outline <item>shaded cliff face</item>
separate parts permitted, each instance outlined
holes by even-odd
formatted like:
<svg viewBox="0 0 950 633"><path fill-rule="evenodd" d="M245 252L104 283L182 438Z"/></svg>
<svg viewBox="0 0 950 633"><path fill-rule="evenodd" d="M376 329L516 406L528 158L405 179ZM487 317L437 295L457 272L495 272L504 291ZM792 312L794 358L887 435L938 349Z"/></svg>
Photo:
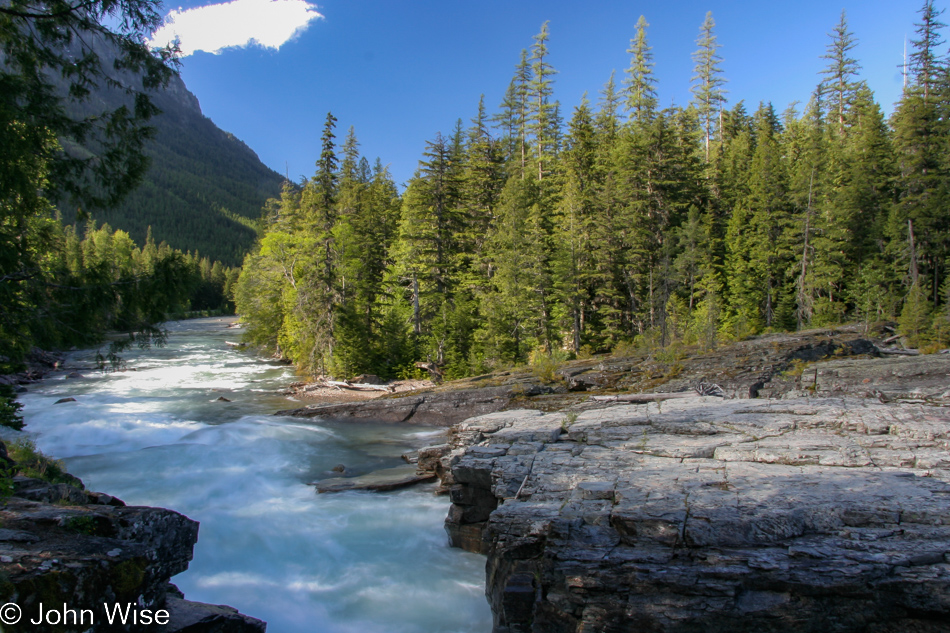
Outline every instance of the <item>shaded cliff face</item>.
<svg viewBox="0 0 950 633"><path fill-rule="evenodd" d="M100 224L107 222L114 228L126 230L139 245L143 244L150 225L156 243L163 241L183 251L189 250L230 265L239 265L257 237L253 223L259 219L266 199L279 196L283 177L264 165L254 151L233 135L220 129L202 113L197 97L189 91L180 77L174 76L163 90L148 93L153 102L162 112L149 122L157 132L145 149L151 164L140 186L115 208L94 211L94 219ZM95 47L110 78L120 84L111 88L103 82L84 102L69 107L71 114L87 116L132 103L122 88L140 83L126 71L121 72L111 69L115 54L106 43L98 42ZM62 209L66 221L72 220L75 209Z"/></svg>
<svg viewBox="0 0 950 633"><path fill-rule="evenodd" d="M513 410L472 418L452 428L452 443L435 451L453 502L445 525L453 545L488 554L486 587L495 618L495 633L609 631L694 632L828 631L847 632L950 631L950 383L950 357L843 359L815 365L810 382L817 397L792 396L781 399L679 398L637 405L584 402L559 412Z"/></svg>

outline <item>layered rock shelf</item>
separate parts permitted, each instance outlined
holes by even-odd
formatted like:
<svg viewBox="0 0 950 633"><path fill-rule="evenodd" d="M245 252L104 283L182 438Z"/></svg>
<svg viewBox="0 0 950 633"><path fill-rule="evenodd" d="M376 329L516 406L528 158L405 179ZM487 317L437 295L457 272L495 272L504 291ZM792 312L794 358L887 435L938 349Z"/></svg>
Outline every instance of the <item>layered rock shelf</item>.
<svg viewBox="0 0 950 633"><path fill-rule="evenodd" d="M774 375L757 386L785 394L783 399L727 399L695 396L642 404L578 403L560 411L511 410L474 417L452 427L450 443L419 452L419 463L439 472L453 502L445 525L453 545L488 554L486 591L495 614L495 633L608 631L693 632L796 631L896 633L950 631L950 357L831 360L786 376Z"/></svg>
<svg viewBox="0 0 950 633"><path fill-rule="evenodd" d="M640 631L654 633L814 632L819 633L950 633L950 354L923 355L887 346L895 337L874 338L857 327L762 336L706 352L636 350L628 356L605 356L568 362L546 375L523 368L448 383L420 392L384 396L370 402L312 406L279 414L451 426L446 443L418 450L417 469L438 475L452 502L445 525L452 545L487 555L486 592L494 614L494 633L563 633Z"/></svg>
<svg viewBox="0 0 950 633"><path fill-rule="evenodd" d="M36 633L68 631L162 631L166 633L264 633L266 624L228 607L187 601L168 579L187 569L198 534L198 523L174 511L158 508L128 506L108 494L90 493L70 484L50 484L40 480L15 477L13 494L0 509L0 602L17 604L23 617L15 625L5 618L3 631ZM154 621L149 627L143 618L133 625L131 615L124 625L109 625L106 610L116 606L129 612L149 613ZM67 608L74 611L60 622L31 623L39 618L41 603L44 610ZM160 612L167 613L167 623L156 627L154 617Z"/></svg>
<svg viewBox="0 0 950 633"><path fill-rule="evenodd" d="M392 423L409 423L421 425L446 426L475 415L497 411L508 407L516 396L531 395L550 392L552 389L534 385L527 390L514 391L510 386L496 386L484 388L389 395L368 401L313 405L296 409L278 411L274 414L308 418L313 417Z"/></svg>

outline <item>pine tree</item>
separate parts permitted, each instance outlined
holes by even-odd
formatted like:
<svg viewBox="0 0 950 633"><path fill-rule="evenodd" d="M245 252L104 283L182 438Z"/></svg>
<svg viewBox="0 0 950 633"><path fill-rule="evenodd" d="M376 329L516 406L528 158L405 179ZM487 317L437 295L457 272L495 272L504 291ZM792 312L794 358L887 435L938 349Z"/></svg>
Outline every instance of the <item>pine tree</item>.
<svg viewBox="0 0 950 633"><path fill-rule="evenodd" d="M894 160L894 150L887 125L880 107L873 99L872 93L865 84L858 89L853 107L853 120L847 143L844 148L843 175L835 196L835 205L840 211L840 216L847 238L844 244L845 259L851 263L864 262L881 255L888 209L894 197L893 183L896 175Z"/></svg>
<svg viewBox="0 0 950 633"><path fill-rule="evenodd" d="M516 67L515 75L512 81L515 87L517 132L517 142L518 148L517 153L520 160L520 169L521 179L525 178L528 155L528 132L530 107L529 103L531 86L533 82L532 68L526 49L522 49L519 63Z"/></svg>
<svg viewBox="0 0 950 633"><path fill-rule="evenodd" d="M489 277L488 256L485 250L485 241L493 223L499 196L503 185L503 160L498 147L499 143L493 139L487 126L487 119L483 95L480 99L476 117L471 121L461 177L460 201L465 210L463 245L459 252L472 260L460 266L473 276L469 283L481 285L482 281Z"/></svg>
<svg viewBox="0 0 950 633"><path fill-rule="evenodd" d="M457 287L458 240L463 228L462 217L458 207L458 195L460 184L456 179L456 171L452 164L452 149L438 133L433 141L428 141L416 176L411 180L403 198L396 258L397 271L411 298L413 331L428 350L429 360L439 365L444 363L445 332L441 332L442 338L432 339L434 322L444 311L444 303L451 302Z"/></svg>
<svg viewBox="0 0 950 633"><path fill-rule="evenodd" d="M631 45L627 52L632 55L630 67L626 70L627 76L625 81L627 98L626 107L632 119L636 121L642 121L654 116L658 103L656 89L656 80L653 75L654 64L652 50L647 41L646 30L649 25L641 14L636 26L637 31L635 39L631 39Z"/></svg>
<svg viewBox="0 0 950 633"><path fill-rule="evenodd" d="M616 89L615 72L612 71L600 94L600 98L598 102L598 110L596 120L596 124L604 142L611 145L615 139L619 129L620 123L619 107L621 98Z"/></svg>
<svg viewBox="0 0 950 633"><path fill-rule="evenodd" d="M357 140L351 127L344 144L338 201L340 218L334 231L340 254L341 301L337 322L333 362L334 374L349 376L365 372L388 374L392 370L382 361L383 349L379 343L384 314L381 298L385 293L385 274L390 265L389 252L393 242L398 218L398 195L389 175L381 166L373 174L366 160L359 157Z"/></svg>
<svg viewBox="0 0 950 633"><path fill-rule="evenodd" d="M689 119L683 119L678 111L663 111L649 121L630 126L622 139L617 155L621 210L616 224L623 242L623 254L619 274L624 291L630 334L643 334L648 328L665 328L665 309L670 295L672 280L662 273L672 265L672 252L668 242L669 230L678 224L689 205L699 202L694 191L699 175L691 155L694 151Z"/></svg>
<svg viewBox="0 0 950 633"><path fill-rule="evenodd" d="M564 312L562 329L570 332L571 348L576 354L581 348L586 323L590 318L591 288L595 284L596 268L593 258L593 232L599 219L595 214L595 197L597 189L596 138L592 114L585 98L575 112L570 123L567 145L563 160L564 182L561 201L556 212L555 243L557 247L554 256L553 267L558 298ZM607 119L612 113L601 110L601 114Z"/></svg>
<svg viewBox="0 0 950 633"><path fill-rule="evenodd" d="M555 103L551 103L551 96L553 92L552 77L556 73L547 58L549 54L547 45L549 38L547 21L542 26L539 34L534 37L535 43L532 47L531 62L531 80L529 85L530 97L530 112L528 128L535 138L538 181L543 181L544 166L550 155L556 152L556 134L558 129Z"/></svg>
<svg viewBox="0 0 950 633"><path fill-rule="evenodd" d="M721 64L722 58L717 51L720 47L714 33L715 23L709 11L700 30L700 35L696 42L699 48L692 56L695 63L691 91L694 95L693 103L696 107L705 138L705 158L708 163L710 156L710 143L717 130L717 121L725 101L725 91L722 87L726 81L722 76Z"/></svg>
<svg viewBox="0 0 950 633"><path fill-rule="evenodd" d="M947 86L945 82L939 90L934 80L934 72L946 80L945 63L932 49L940 43L937 35L939 12L934 11L931 3L925 3L921 10L922 20L917 26L920 39L914 40L915 52L911 55L913 76L891 119L899 173L897 203L893 206L888 220L889 250L899 268L906 270L919 264L924 278L920 285L929 289L931 301L937 305L940 299L939 288L946 276L946 265L950 250L950 218L946 212L950 199L950 163L947 159L947 140L950 136L948 123ZM915 261L906 246L907 224L912 224L917 240ZM916 285L917 279L910 279L908 286Z"/></svg>
<svg viewBox="0 0 950 633"><path fill-rule="evenodd" d="M513 79L507 89L502 102L499 106L500 110L490 118L495 127L501 131L500 146L504 151L504 162L514 161L519 149L519 113L518 86Z"/></svg>
<svg viewBox="0 0 950 633"><path fill-rule="evenodd" d="M920 12L921 16L920 22L915 25L919 39L911 41L915 49L910 56L910 66L907 70L913 74L915 89L922 93L924 101L929 100L931 95L939 92L939 84L947 69L945 59L941 58L938 51L944 43L940 35L940 30L946 26L939 19L944 10L935 8L933 0L925 0Z"/></svg>
<svg viewBox="0 0 950 633"><path fill-rule="evenodd" d="M338 217L337 200L338 166L339 162L335 152L334 133L337 118L328 112L321 137L321 151L315 175L304 189L301 202L308 224L304 239L313 240L315 249L299 248L299 256L304 262L304 273L297 287L297 304L292 317L293 321L286 329L286 346L290 343L301 361L307 366L325 372L333 353L337 309L341 302L339 279L339 254L334 232Z"/></svg>
<svg viewBox="0 0 950 633"><path fill-rule="evenodd" d="M932 314L931 316L932 307L928 298L928 291L919 284L913 284L906 297L898 322L900 333L907 337L908 346L919 347L927 343L931 332Z"/></svg>
<svg viewBox="0 0 950 633"><path fill-rule="evenodd" d="M822 82L822 91L828 95L827 104L829 114L837 123L837 131L839 135L844 135L848 117L858 85L855 79L861 67L855 59L850 56L850 52L857 46L857 42L847 26L846 13L842 11L839 22L829 35L832 39L823 58L829 60L828 67L821 73L825 77Z"/></svg>
<svg viewBox="0 0 950 633"><path fill-rule="evenodd" d="M786 305L789 289L785 287L785 274L791 255L786 238L789 219L787 204L787 182L779 144L781 126L771 105L762 104L755 115L755 129L756 145L751 162L748 195L738 203L729 224L727 235L728 253L726 265L728 292L728 329L732 334L741 336L765 328L789 326L782 320L791 319L793 310L781 315L780 308Z"/></svg>
<svg viewBox="0 0 950 633"><path fill-rule="evenodd" d="M548 219L541 212L539 183L535 180L510 177L503 190L498 204L498 215L489 246L494 256L493 261L492 291L483 297L481 312L486 320L480 338L490 364L524 362L531 350L539 348L550 350L553 297L551 270L551 229Z"/></svg>

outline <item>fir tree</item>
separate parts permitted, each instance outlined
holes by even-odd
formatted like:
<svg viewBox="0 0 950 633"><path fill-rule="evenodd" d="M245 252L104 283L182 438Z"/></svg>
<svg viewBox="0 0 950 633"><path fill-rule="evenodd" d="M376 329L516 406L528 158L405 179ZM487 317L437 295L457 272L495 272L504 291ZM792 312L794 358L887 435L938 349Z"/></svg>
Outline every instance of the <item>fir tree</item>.
<svg viewBox="0 0 950 633"><path fill-rule="evenodd" d="M501 130L500 144L504 151L504 159L506 163L515 159L519 149L519 114L518 87L515 80L511 80L499 108L499 112L489 118L496 128Z"/></svg>
<svg viewBox="0 0 950 633"><path fill-rule="evenodd" d="M529 86L531 107L528 128L535 138L538 181L543 180L544 168L548 156L556 152L556 137L558 129L556 111L556 104L551 102L553 75L557 73L548 60L549 53L547 45L549 38L547 21L542 26L539 34L534 37L535 43L532 47L531 62L531 80Z"/></svg>
<svg viewBox="0 0 950 633"><path fill-rule="evenodd" d="M729 251L726 266L732 332L743 334L780 324L783 316L790 318L792 314L780 315L779 310L788 289L784 285L786 268L791 255L785 236L789 219L787 204L787 182L779 144L780 124L771 105L762 104L755 116L756 145L750 166L749 191L745 200L740 201L730 221L727 237Z"/></svg>
<svg viewBox="0 0 950 633"><path fill-rule="evenodd" d="M694 96L693 102L698 112L705 139L705 158L708 163L710 155L710 143L717 130L717 121L725 101L725 91L722 87L726 81L722 76L721 64L722 58L717 51L720 47L714 33L715 23L709 11L700 30L700 35L696 42L699 47L693 54L695 64L691 90Z"/></svg>
<svg viewBox="0 0 950 633"><path fill-rule="evenodd" d="M575 353L580 350L586 324L590 317L590 291L595 284L596 267L593 260L593 231L599 219L595 214L596 174L596 138L591 112L585 99L575 111L571 121L563 165L564 173L563 194L556 214L555 242L558 246L554 259L555 282L566 328L571 334L571 348Z"/></svg>
<svg viewBox="0 0 950 633"><path fill-rule="evenodd" d="M653 116L657 108L656 80L653 75L654 64L652 50L647 41L646 30L649 25L641 14L636 26L636 38L631 40L631 44L627 52L632 55L630 67L626 70L627 76L625 81L627 98L626 103L627 110L633 120L642 121Z"/></svg>
<svg viewBox="0 0 950 633"><path fill-rule="evenodd" d="M849 54L858 45L853 35L848 29L845 12L842 11L839 22L829 35L832 40L822 58L828 60L828 67L821 73L824 77L822 84L822 91L828 95L827 104L829 113L837 123L837 133L844 136L847 119L858 85L855 79L860 69L858 62Z"/></svg>
<svg viewBox="0 0 950 633"><path fill-rule="evenodd" d="M920 12L920 22L915 25L919 39L911 40L915 50L910 54L910 64L907 70L914 75L914 88L921 92L924 100L929 100L931 94L938 91L940 83L946 72L946 64L945 59L941 57L939 51L944 42L940 35L940 30L946 26L939 19L944 10L935 8L933 0L925 0Z"/></svg>
<svg viewBox="0 0 950 633"><path fill-rule="evenodd" d="M936 304L939 300L939 288L946 275L945 268L950 251L950 218L946 212L950 199L950 164L946 157L947 140L950 136L947 121L947 100L935 89L933 73L942 67L943 61L934 54L933 47L938 44L935 30L941 26L936 20L939 16L930 3L925 3L921 11L923 20L918 25L919 40L914 40L913 77L891 119L899 173L897 203L892 207L888 221L890 252L900 268L922 266L921 274L926 278L920 285L929 288L931 300ZM915 261L906 246L907 224L912 224L917 239ZM909 285L918 283L916 279L911 279Z"/></svg>
<svg viewBox="0 0 950 633"><path fill-rule="evenodd" d="M487 126L488 121L482 96L479 101L477 113L468 132L468 139L461 178L461 203L465 209L463 246L460 250L463 256L472 260L460 266L480 279L471 279L471 283L479 284L489 276L488 255L485 250L485 242L494 221L498 199L503 183L503 161L498 147L499 143L492 138Z"/></svg>

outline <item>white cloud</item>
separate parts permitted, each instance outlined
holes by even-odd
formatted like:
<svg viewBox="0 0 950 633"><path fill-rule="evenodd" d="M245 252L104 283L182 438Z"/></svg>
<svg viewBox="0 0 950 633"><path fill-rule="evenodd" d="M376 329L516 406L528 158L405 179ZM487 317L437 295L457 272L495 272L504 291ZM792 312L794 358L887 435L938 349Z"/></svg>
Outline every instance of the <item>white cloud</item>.
<svg viewBox="0 0 950 633"><path fill-rule="evenodd" d="M234 0L228 2L184 10L172 10L166 18L165 24L154 33L149 44L161 48L178 37L183 57L200 50L217 54L226 48L256 45L265 48L279 49L283 44L307 28L312 21L323 17L317 10L316 6L304 0Z"/></svg>

